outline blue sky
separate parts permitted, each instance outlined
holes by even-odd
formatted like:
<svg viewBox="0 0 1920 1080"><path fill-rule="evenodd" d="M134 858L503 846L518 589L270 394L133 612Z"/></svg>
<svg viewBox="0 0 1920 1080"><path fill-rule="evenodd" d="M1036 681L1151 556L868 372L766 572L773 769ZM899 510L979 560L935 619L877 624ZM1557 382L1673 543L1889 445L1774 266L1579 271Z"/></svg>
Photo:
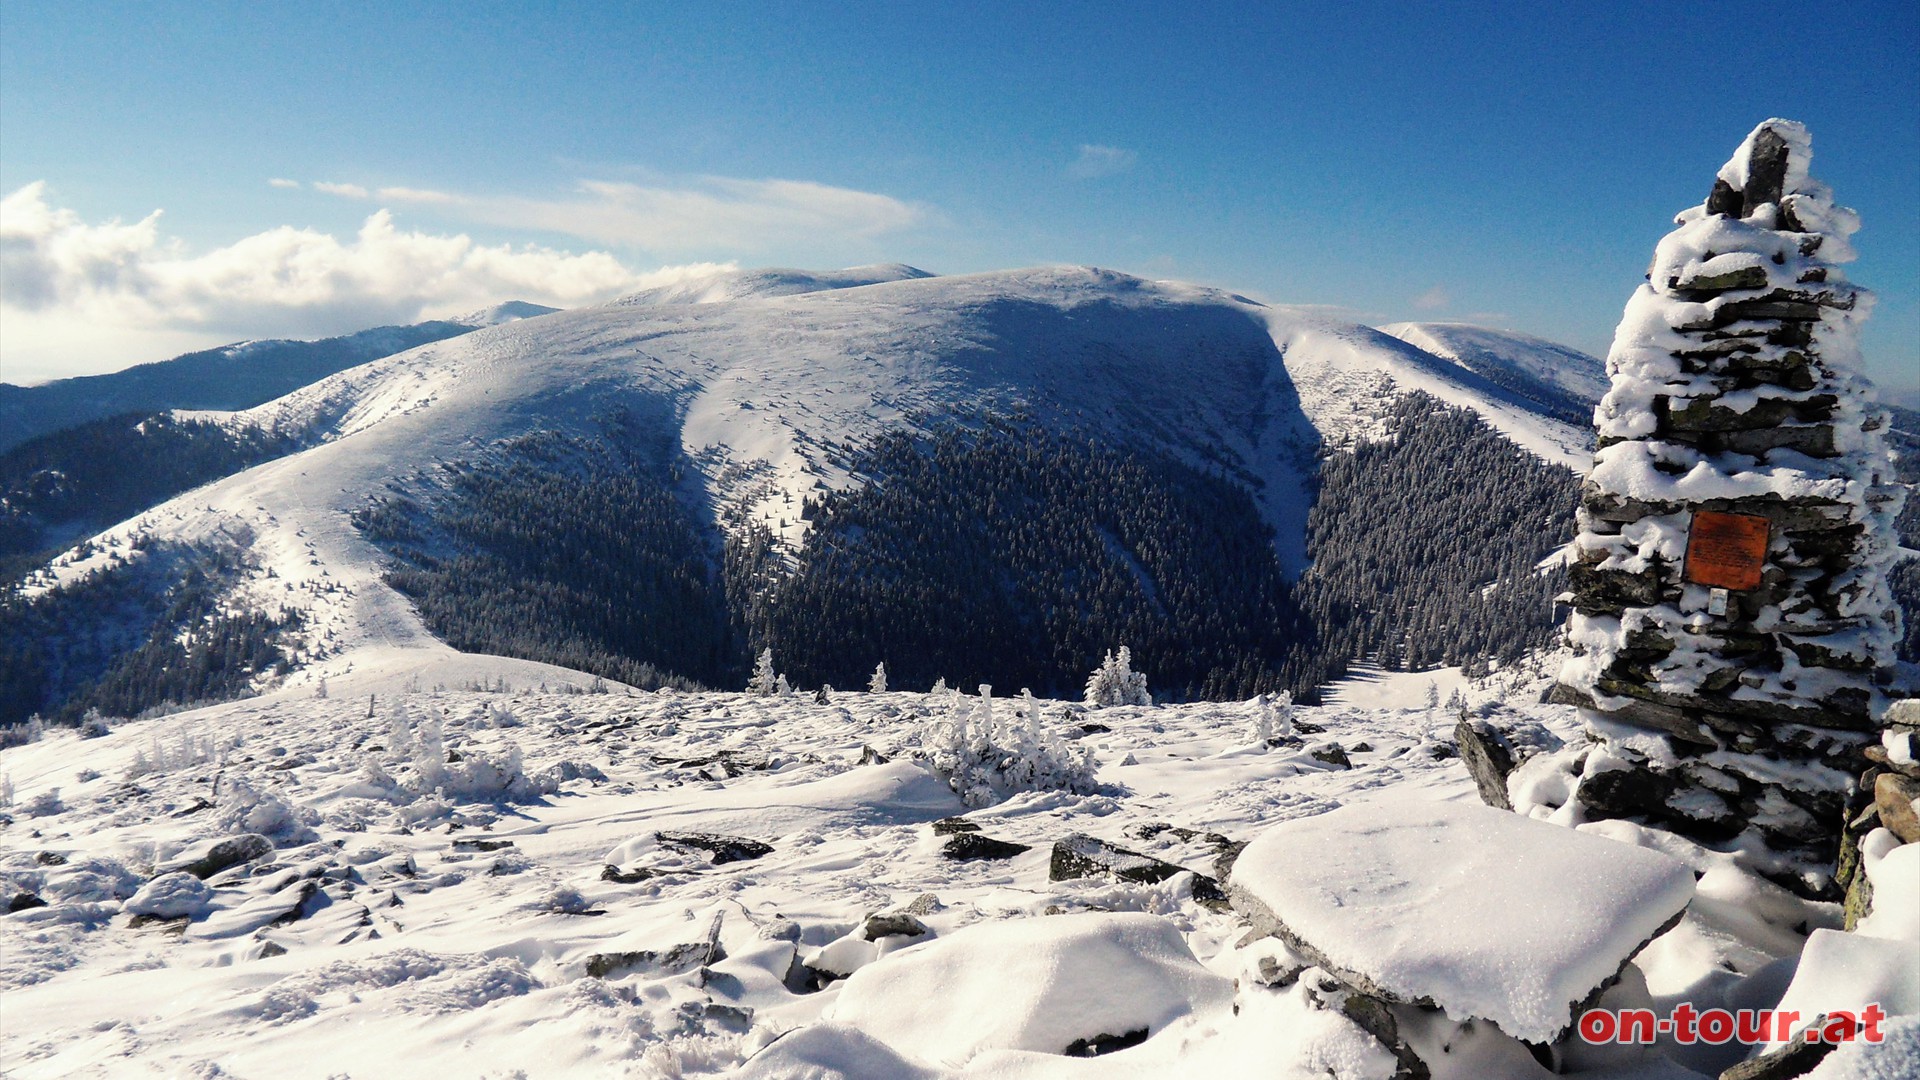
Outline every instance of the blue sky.
<svg viewBox="0 0 1920 1080"><path fill-rule="evenodd" d="M86 4L10 0L0 7L0 192L9 202L0 380L25 381L121 366L236 337L333 333L511 298L582 303L701 264L832 266L899 260L942 273L1071 262L1221 285L1274 302L1329 305L1364 321L1463 320L1512 327L1600 353L1670 216L1705 197L1714 171L1755 123L1775 114L1806 121L1815 136L1815 173L1865 219L1851 276L1881 296L1866 337L1870 369L1883 384L1920 385L1920 21L1911 2L1802 5L1757 16L1751 4L1429 5L633 4L582 5ZM67 278L48 284L17 256L26 244L61 253Z"/></svg>

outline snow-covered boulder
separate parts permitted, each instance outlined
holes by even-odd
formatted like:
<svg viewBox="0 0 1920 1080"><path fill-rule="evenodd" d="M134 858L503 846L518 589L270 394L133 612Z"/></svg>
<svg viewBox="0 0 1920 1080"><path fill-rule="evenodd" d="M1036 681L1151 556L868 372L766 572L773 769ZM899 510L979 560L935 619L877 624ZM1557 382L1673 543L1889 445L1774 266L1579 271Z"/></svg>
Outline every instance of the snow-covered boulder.
<svg viewBox="0 0 1920 1080"><path fill-rule="evenodd" d="M1797 1011L1804 1024L1843 1010L1857 1017L1870 1002L1894 1017L1920 1015L1920 844L1896 844L1892 833L1878 829L1862 843L1863 867L1873 885L1871 914L1851 933L1817 928L1807 940L1792 981L1776 1009L1780 1012ZM1778 1050L1786 1040L1776 1040L1768 1049Z"/></svg>
<svg viewBox="0 0 1920 1080"><path fill-rule="evenodd" d="M1149 1037L1189 1013L1225 1006L1233 994L1230 982L1203 969L1172 922L1136 913L1090 913L980 923L863 966L849 978L826 1018L855 1028L911 1058L957 1067L982 1052L998 1049L1064 1054L1070 1046L1145 1031Z"/></svg>
<svg viewBox="0 0 1920 1080"><path fill-rule="evenodd" d="M161 875L148 882L125 903L124 910L129 914L160 919L170 919L200 916L209 910L213 891L193 874L181 871Z"/></svg>
<svg viewBox="0 0 1920 1080"><path fill-rule="evenodd" d="M183 871L204 880L233 867L270 855L275 850L272 841L257 833L246 833L202 842L176 856L161 868L162 872Z"/></svg>
<svg viewBox="0 0 1920 1080"><path fill-rule="evenodd" d="M1457 1021L1487 1019L1515 1038L1550 1043L1571 1025L1576 1007L1617 976L1630 957L1683 912L1695 889L1689 867L1670 856L1476 805L1391 803L1353 806L1275 826L1251 842L1233 866L1232 904L1254 923L1360 990L1388 1001L1435 1006Z"/></svg>

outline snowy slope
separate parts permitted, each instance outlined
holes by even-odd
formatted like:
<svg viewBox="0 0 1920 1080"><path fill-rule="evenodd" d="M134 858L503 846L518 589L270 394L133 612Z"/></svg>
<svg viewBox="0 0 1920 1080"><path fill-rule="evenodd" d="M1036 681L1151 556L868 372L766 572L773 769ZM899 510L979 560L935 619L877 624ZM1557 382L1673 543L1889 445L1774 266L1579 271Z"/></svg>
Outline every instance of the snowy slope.
<svg viewBox="0 0 1920 1080"><path fill-rule="evenodd" d="M1355 702L1298 713L1350 752L1350 770L1292 748L1254 744L1255 703L1113 708L1090 714L1044 702L1048 726L1069 732L1094 719L1107 729L1084 738L1109 789L1099 794L1026 793L971 813L911 758L920 725L968 703L922 694L841 694L832 704L720 694L403 691L356 676L336 680L328 698L292 691L121 727L93 741L65 732L0 753L13 800L0 833L0 883L47 903L0 918L1 1058L15 1077L616 1076L682 1078L726 1073L757 1053L745 1076L1309 1077L1389 1077L1394 1062L1336 1011L1313 1005L1310 974L1273 986L1290 954L1269 938L1240 946L1245 920L1195 902L1193 873L1148 886L1096 877L1050 881L1049 845L1077 831L1210 875L1220 844L1346 805L1417 816L1474 799L1472 779L1431 734L1437 714ZM1695 864L1704 901L1638 958L1610 1002L1665 1007L1755 1001L1830 914L1667 834L1606 822L1590 842L1655 847ZM1442 1077L1547 1077L1519 1043L1485 1026L1432 1016L1429 1028L1403 1030ZM1663 1045L1699 1072L1663 1071L1631 1049L1588 1050L1565 1071L1679 1077L1718 1074L1739 1048ZM201 882L153 880L240 831L266 835L272 852ZM929 822L962 812L987 836L1030 846L1005 860L951 861ZM439 768L429 728L470 767L490 761L533 785L446 783L444 798L419 793L423 768ZM654 838L668 827L725 831L770 845L759 857L721 864ZM1150 1031L1144 1044L1090 1061L1061 1056L1069 1041L1136 1028ZM864 940L863 919L914 904L930 935ZM1484 702L1490 716L1529 716L1576 738L1572 709ZM837 963L859 971L821 990L803 966ZM863 744L893 759L860 766ZM808 1057L842 1071L800 1072ZM467 675L492 682L477 658Z"/></svg>
<svg viewBox="0 0 1920 1080"><path fill-rule="evenodd" d="M451 318L448 321L477 328L505 323L552 313L560 309L523 301L508 301Z"/></svg>
<svg viewBox="0 0 1920 1080"><path fill-rule="evenodd" d="M1400 323L1379 327L1381 331L1455 363L1552 407L1565 403L1576 411L1575 420L1586 421L1594 404L1610 385L1603 359L1524 333L1456 323Z"/></svg>
<svg viewBox="0 0 1920 1080"><path fill-rule="evenodd" d="M309 674L343 671L344 655L369 644L441 649L409 603L381 580L381 557L348 521L348 513L438 463L475 459L503 440L541 430L597 434L605 417L621 412L672 431L720 525L786 520L779 540L796 546L808 527L790 508L812 491L856 485L829 443L859 444L921 418L975 410L1021 410L1044 424L1099 431L1244 481L1278 536L1278 556L1290 574L1305 566L1305 526L1317 449L1377 435L1379 412L1395 393L1418 389L1478 411L1513 440L1552 462L1584 459L1584 432L1528 408L1531 402L1456 365L1373 330L1258 304L1215 290L1072 266L936 278L897 265L818 274L783 271L721 275L697 292L518 319L353 368L234 417L320 444L182 496L109 532L91 557L63 556L37 586L70 581L108 563L115 542L136 533L240 549L256 566L234 595L241 606L288 605L306 614L307 654L338 661Z"/></svg>
<svg viewBox="0 0 1920 1080"><path fill-rule="evenodd" d="M311 341L254 339L100 375L77 377L26 387L0 383L0 452L47 433L122 413L178 410L235 410L265 402L334 373L406 349L468 332L475 327L551 309L512 302L456 319L375 328L344 336Z"/></svg>

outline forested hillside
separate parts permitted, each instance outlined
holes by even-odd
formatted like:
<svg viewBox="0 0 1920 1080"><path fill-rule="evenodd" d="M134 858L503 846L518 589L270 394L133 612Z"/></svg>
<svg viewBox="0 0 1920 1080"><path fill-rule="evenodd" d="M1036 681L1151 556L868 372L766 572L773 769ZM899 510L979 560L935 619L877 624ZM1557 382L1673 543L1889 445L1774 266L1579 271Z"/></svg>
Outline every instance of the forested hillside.
<svg viewBox="0 0 1920 1080"><path fill-rule="evenodd" d="M1330 658L1368 658L1393 671L1448 665L1483 671L1487 660L1509 661L1552 642L1560 617L1551 599L1565 587L1564 570L1538 567L1572 536L1579 481L1570 471L1547 465L1498 436L1473 414L1416 394L1398 399L1392 413L1395 436L1324 460L1320 491L1308 524L1314 563L1299 585L1300 603Z"/></svg>
<svg viewBox="0 0 1920 1080"><path fill-rule="evenodd" d="M293 451L300 444L292 436L251 426L225 425L172 415L132 413L83 424L39 437L0 454L0 582L12 582L77 541L182 492Z"/></svg>
<svg viewBox="0 0 1920 1080"><path fill-rule="evenodd" d="M35 714L72 723L92 708L110 716L133 716L151 708L224 700L247 693L257 676L285 671L290 658L283 635L298 627L298 616L285 610L228 610L220 602L225 584L240 570L242 557L235 552L183 546L138 537L123 550L113 551L108 568L79 582L51 590L30 603L15 590L0 593L0 724L17 723Z"/></svg>
<svg viewBox="0 0 1920 1080"><path fill-rule="evenodd" d="M1266 528L1245 488L1165 457L1079 435L989 419L978 430L954 425L929 438L894 432L854 457L855 472L873 478L866 486L803 506L816 525L791 572L775 566L745 612L753 645L772 647L784 670L803 684L855 685L882 660L899 686L987 683L1046 694L1071 693L1106 650L1125 643L1162 692L1174 698L1241 698L1287 686L1304 689L1315 681L1311 632L1296 615Z"/></svg>
<svg viewBox="0 0 1920 1080"><path fill-rule="evenodd" d="M729 684L741 677L743 648L733 642L717 573L717 537L710 542L676 491L682 480L660 438L576 440L548 433L516 440L484 463L455 465L423 478L410 494L387 497L354 514L355 525L395 557L386 579L413 600L435 634L457 649L544 661L639 686Z"/></svg>
<svg viewBox="0 0 1920 1080"><path fill-rule="evenodd" d="M1286 688L1306 701L1357 657L1397 670L1510 659L1552 641L1560 573L1535 569L1570 534L1576 478L1517 449L1470 413L1412 394L1394 404L1393 439L1326 456L1308 535L1313 567L1297 585L1283 579L1267 529L1245 487L1162 455L1001 417L942 422L931 435L896 431L849 456L865 485L804 500L791 511L814 525L801 551L784 558L761 526L734 533L722 558L685 503L684 476L664 447L634 452L631 438L581 442L550 435L522 440L485 461L447 467L362 510L355 522L394 557L387 579L414 600L433 631L457 647L556 663L646 686L675 681L734 686L762 647L797 685L859 686L884 661L894 687L924 688L938 680L1069 695L1106 649L1126 643L1161 697L1231 699Z"/></svg>

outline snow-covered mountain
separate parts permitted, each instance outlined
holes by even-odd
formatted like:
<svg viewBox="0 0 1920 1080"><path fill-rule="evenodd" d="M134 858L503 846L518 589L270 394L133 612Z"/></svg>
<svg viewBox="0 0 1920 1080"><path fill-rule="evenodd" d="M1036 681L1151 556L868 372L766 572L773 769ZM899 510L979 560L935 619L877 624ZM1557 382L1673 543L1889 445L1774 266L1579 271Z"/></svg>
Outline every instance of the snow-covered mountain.
<svg viewBox="0 0 1920 1080"><path fill-rule="evenodd" d="M334 373L397 352L502 322L550 312L555 309L514 301L456 318L401 326L385 326L322 340L250 340L99 375L74 377L26 387L0 382L0 453L51 432L116 415L174 410L237 410L261 404Z"/></svg>
<svg viewBox="0 0 1920 1080"><path fill-rule="evenodd" d="M903 264L878 264L831 271L811 271L787 268L770 268L747 270L729 269L692 277L671 284L639 291L614 301L617 306L639 306L669 304L705 304L760 297L784 296L930 277L928 272Z"/></svg>
<svg viewBox="0 0 1920 1080"><path fill-rule="evenodd" d="M501 324L553 313L559 309L523 301L507 301L444 320L476 328Z"/></svg>
<svg viewBox="0 0 1920 1080"><path fill-rule="evenodd" d="M1592 407L1610 386L1604 361L1574 349L1526 334L1457 323L1397 323L1378 328L1382 331L1464 368L1537 403L1540 409L1582 425L1590 423Z"/></svg>
<svg viewBox="0 0 1920 1080"><path fill-rule="evenodd" d="M217 610L282 612L298 628L287 650L308 680L347 670L369 644L444 652L447 635L487 651L509 651L498 625L530 618L436 599L479 573L458 560L479 558L498 575L493 594L630 591L656 599L692 553L705 549L715 568L706 581L680 581L684 604L731 611L675 637L736 659L693 666L711 679L761 643L781 644L779 610L802 612L807 623L881 602L855 598L859 581L900 572L938 580L972 559L1009 581L993 608L942 613L932 599L845 629L850 650L901 638L906 617L930 640L954 638L932 622L951 617L1038 649L1059 626L1130 638L1147 655L1203 652L1196 640L1235 640L1176 683L1195 693L1246 689L1272 677L1311 687L1315 672L1278 673L1340 605L1369 609L1308 573L1309 559L1335 553L1341 522L1313 522L1324 450L1418 445L1397 400L1419 391L1477 417L1540 463L1584 465L1586 430L1565 420L1519 362L1492 375L1381 332L1208 289L1074 266L938 277L901 265L828 272L742 271L605 305L508 321L341 371L221 423L294 436L310 448L241 472L139 515L53 563L28 590L38 605L93 575L151 561L138 548L221 552ZM632 565L645 551L564 547L604 528L589 513L620 519L682 555L660 557L651 586L620 575L561 583L556 563ZM569 471L673 493L646 528L619 506L585 510L558 494L535 506L525 493ZM1455 583L1486 601L1501 580L1525 581L1541 551L1509 557L1455 523ZM1435 471L1386 457L1373 476L1347 477L1341 494L1387 516L1397 475ZM565 620L586 650L605 646L620 615L584 596ZM1078 668L1091 638L999 678L1041 681ZM816 678L878 657L795 661ZM512 520L521 541L471 531L477 518ZM1504 507L1540 543L1538 507ZM930 564L925 535L944 534L957 553ZM1363 651L1414 649L1398 628ZM977 503L952 502L972 482ZM1440 519L1486 514L1438 508ZM1027 484L1009 505L1004 483Z"/></svg>

